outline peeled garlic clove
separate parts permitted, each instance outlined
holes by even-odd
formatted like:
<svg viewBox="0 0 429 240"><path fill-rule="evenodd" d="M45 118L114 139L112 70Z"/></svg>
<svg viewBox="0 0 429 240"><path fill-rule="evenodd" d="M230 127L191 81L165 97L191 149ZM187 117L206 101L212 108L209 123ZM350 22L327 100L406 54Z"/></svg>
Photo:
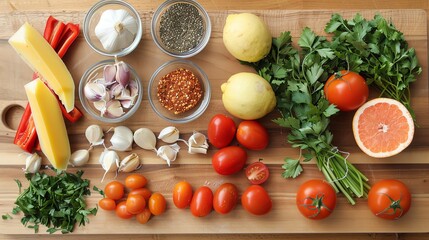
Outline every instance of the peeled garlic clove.
<svg viewBox="0 0 429 240"><path fill-rule="evenodd" d="M102 183L105 177L108 172L114 172L118 169L119 165L119 157L115 151L105 149L101 155L100 156L99 161L102 167L105 171L101 181Z"/></svg>
<svg viewBox="0 0 429 240"><path fill-rule="evenodd" d="M120 102L121 101L115 100L110 100L110 101L106 103L106 110L105 114L106 116L114 118L119 117L123 115L125 113Z"/></svg>
<svg viewBox="0 0 429 240"><path fill-rule="evenodd" d="M137 154L133 153L123 159L120 163L118 172L131 172L137 169L141 166L139 157Z"/></svg>
<svg viewBox="0 0 429 240"><path fill-rule="evenodd" d="M108 149L111 149L119 151L127 151L131 150L133 141L133 134L131 130L127 127L123 126L119 126L114 128L114 133L110 140L112 144L112 146Z"/></svg>
<svg viewBox="0 0 429 240"><path fill-rule="evenodd" d="M172 126L170 126L165 128L159 133L158 138L159 139L166 143L174 143L178 141L179 139L179 131L176 127Z"/></svg>
<svg viewBox="0 0 429 240"><path fill-rule="evenodd" d="M191 147L191 145L188 149L188 153L193 154L207 154L207 148L199 147Z"/></svg>
<svg viewBox="0 0 429 240"><path fill-rule="evenodd" d="M85 149L81 149L76 151L71 154L69 162L73 167L79 167L84 165L88 162L89 158L89 151Z"/></svg>
<svg viewBox="0 0 429 240"><path fill-rule="evenodd" d="M156 137L155 135L150 129L146 128L140 128L134 132L134 134L133 138L135 143L140 147L146 150L155 150L156 152Z"/></svg>
<svg viewBox="0 0 429 240"><path fill-rule="evenodd" d="M27 155L25 169L22 169L26 172L31 173L35 173L39 171L41 165L42 159L37 153L34 153L28 156Z"/></svg>
<svg viewBox="0 0 429 240"><path fill-rule="evenodd" d="M116 70L116 81L120 84L125 88L129 83L130 79L130 71L127 64L125 62L121 61L116 63L115 62Z"/></svg>
<svg viewBox="0 0 429 240"><path fill-rule="evenodd" d="M116 69L115 65L106 65L104 68L103 73L103 77L105 82L108 83L113 83L111 82L115 81L116 73Z"/></svg>
<svg viewBox="0 0 429 240"><path fill-rule="evenodd" d="M99 125L91 125L89 126L88 126L85 132L85 136L88 141L91 145L90 144L90 149L94 146L102 145L104 142L103 136L104 136L102 129Z"/></svg>
<svg viewBox="0 0 429 240"><path fill-rule="evenodd" d="M99 83L96 83L90 82L86 84L84 88L84 94L86 98L90 101L99 101L105 98L106 94L106 90L105 86Z"/></svg>
<svg viewBox="0 0 429 240"><path fill-rule="evenodd" d="M170 163L176 160L177 155L180 149L180 147L177 143L170 145L165 145L160 147L157 151L157 156L158 156L167 162L168 166L170 166Z"/></svg>

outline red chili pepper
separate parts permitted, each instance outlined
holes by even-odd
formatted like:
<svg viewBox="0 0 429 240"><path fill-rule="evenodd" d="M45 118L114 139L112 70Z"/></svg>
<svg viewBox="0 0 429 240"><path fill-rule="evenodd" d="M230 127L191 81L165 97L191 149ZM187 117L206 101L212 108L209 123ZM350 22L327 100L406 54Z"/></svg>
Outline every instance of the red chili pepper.
<svg viewBox="0 0 429 240"><path fill-rule="evenodd" d="M55 50L60 42L60 39L64 31L66 25L62 22L58 20L51 16L48 19L46 24L44 33L44 37Z"/></svg>
<svg viewBox="0 0 429 240"><path fill-rule="evenodd" d="M29 104L27 104L26 108L22 117L19 125L14 140L14 144L18 145L19 147L25 151L30 152L32 151L35 145L37 138L37 133L35 128L34 121L31 114L31 109Z"/></svg>
<svg viewBox="0 0 429 240"><path fill-rule="evenodd" d="M80 119L83 115L81 111L75 106L73 110L69 112L68 113L66 109L64 106L61 102L58 97L51 88L47 87L51 90L52 94L57 97L57 100L61 110L63 117L64 117L69 121L72 123L73 123Z"/></svg>
<svg viewBox="0 0 429 240"><path fill-rule="evenodd" d="M61 59L67 51L68 49L78 36L80 32L80 29L79 24L67 23L61 35L58 46L54 48L57 52L60 57Z"/></svg>

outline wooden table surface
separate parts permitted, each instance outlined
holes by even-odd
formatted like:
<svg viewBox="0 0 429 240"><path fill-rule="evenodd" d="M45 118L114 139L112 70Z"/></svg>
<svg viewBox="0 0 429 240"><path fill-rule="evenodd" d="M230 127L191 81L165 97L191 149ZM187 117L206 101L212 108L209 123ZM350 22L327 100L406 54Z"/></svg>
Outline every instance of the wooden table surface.
<svg viewBox="0 0 429 240"><path fill-rule="evenodd" d="M429 9L429 0L392 0L364 1L350 0L346 1L332 0L323 1L287 0L254 1L234 0L201 0L199 1L208 11L241 10L257 11L264 10L316 10L337 11L367 9L371 10L378 9L423 9L427 13ZM341 239L361 240L372 239L429 239L429 228L426 224L426 229L421 229L415 233L404 233L389 230L388 233L373 232L354 234L349 232L340 234L327 233L319 234L281 234L277 233L251 234L212 234L166 234L170 231L149 234L111 235L96 234L89 236L76 234L61 236L65 239L85 239L89 237L93 239L162 239L252 239L297 239L301 240L330 239L336 238ZM48 1L36 0L1 0L0 5L0 19L14 19L13 16L31 16L41 12L62 14L68 12L76 12L81 17L81 13L86 11L97 1L83 0L79 1L65 0ZM428 146L426 143L422 152L406 155L412 158L413 165L404 165L406 170L400 173L402 178L406 178L427 181L429 165L427 161ZM152 12L162 1L154 1L128 0L132 5L142 12ZM22 235L5 235L0 232L0 239L33 239L37 237L24 230ZM7 38L7 31L18 26L16 22L0 21L0 27L9 29L2 34L0 32L0 42ZM21 174L18 170L6 173L13 164L7 165L2 158L0 165L9 166L5 168L0 168L0 174L5 174L14 178L14 174ZM421 184L416 188L419 194L426 199L425 206L429 207L427 200L429 192L426 185ZM11 95L15 93L6 93L15 98L18 104L24 103L23 90L19 90L18 97ZM3 73L8 70L3 61L0 67L0 76L10 76ZM16 186L10 186L14 181L8 183L0 182L1 188L11 189ZM3 132L0 138L0 144L12 138ZM6 119L7 122L11 121L13 126L19 117L15 116L11 119ZM49 239L56 239L59 235L51 236L38 236ZM419 135L420 142L427 143L423 138L429 135ZM10 154L4 154L0 153L0 158L13 156ZM11 203L0 202L0 207L5 204L10 207ZM428 126L428 119L423 119L424 125ZM317 172L313 167L309 167L308 171ZM353 224L364 224L357 219ZM132 62L139 63L137 59L128 59ZM361 209L366 202L360 200ZM427 66L427 54L423 61ZM91 176L95 174L91 170L87 173ZM156 128L161 128L159 124L153 123ZM71 58L68 62L73 62L78 60ZM390 172L395 170L386 165ZM0 78L2 84L8 81ZM165 221L174 221L174 218L169 218ZM346 232L339 229L334 232ZM362 159L360 163L365 163L365 158ZM83 70L79 70L77 74L81 74ZM41 22L39 18L34 22ZM380 170L381 175L386 173ZM423 49L426 54L428 49ZM422 115L427 117L427 112ZM7 49L8 53L14 53ZM6 52L0 52L3 56ZM206 115L205 120L210 117ZM418 177L412 175L417 173ZM5 51L3 47L0 51ZM418 172L420 168L423 172ZM407 219L412 221L411 217ZM27 74L28 69L24 72ZM420 79L426 81L428 79Z"/></svg>

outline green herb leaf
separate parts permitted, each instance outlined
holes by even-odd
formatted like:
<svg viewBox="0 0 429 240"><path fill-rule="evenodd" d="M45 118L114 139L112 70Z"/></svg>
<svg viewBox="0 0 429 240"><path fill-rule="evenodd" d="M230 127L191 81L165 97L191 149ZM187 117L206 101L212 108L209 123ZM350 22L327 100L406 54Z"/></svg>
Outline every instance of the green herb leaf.
<svg viewBox="0 0 429 240"><path fill-rule="evenodd" d="M11 215L7 213L7 214L2 215L2 219L4 220L8 220L13 219Z"/></svg>
<svg viewBox="0 0 429 240"><path fill-rule="evenodd" d="M283 170L284 168L285 170L282 175L283 178L295 178L300 175L303 170L299 160L291 159L292 158L287 158L286 157L285 162L282 166Z"/></svg>

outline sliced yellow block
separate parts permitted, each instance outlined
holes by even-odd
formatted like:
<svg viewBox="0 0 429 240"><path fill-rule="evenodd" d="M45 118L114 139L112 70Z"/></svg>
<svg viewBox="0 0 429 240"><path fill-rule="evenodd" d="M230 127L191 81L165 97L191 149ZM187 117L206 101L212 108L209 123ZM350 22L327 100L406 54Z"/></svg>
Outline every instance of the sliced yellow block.
<svg viewBox="0 0 429 240"><path fill-rule="evenodd" d="M72 77L65 64L50 45L36 29L26 22L9 40L9 44L16 50L21 57L31 68L42 76L43 80L47 82L50 88L56 93L68 112L74 109L75 93L75 85Z"/></svg>
<svg viewBox="0 0 429 240"><path fill-rule="evenodd" d="M54 167L60 170L65 170L67 167L71 153L69 140L65 124L60 107L56 98L49 89L40 79L36 79L25 85L25 89L32 113L42 152L43 152Z"/></svg>

